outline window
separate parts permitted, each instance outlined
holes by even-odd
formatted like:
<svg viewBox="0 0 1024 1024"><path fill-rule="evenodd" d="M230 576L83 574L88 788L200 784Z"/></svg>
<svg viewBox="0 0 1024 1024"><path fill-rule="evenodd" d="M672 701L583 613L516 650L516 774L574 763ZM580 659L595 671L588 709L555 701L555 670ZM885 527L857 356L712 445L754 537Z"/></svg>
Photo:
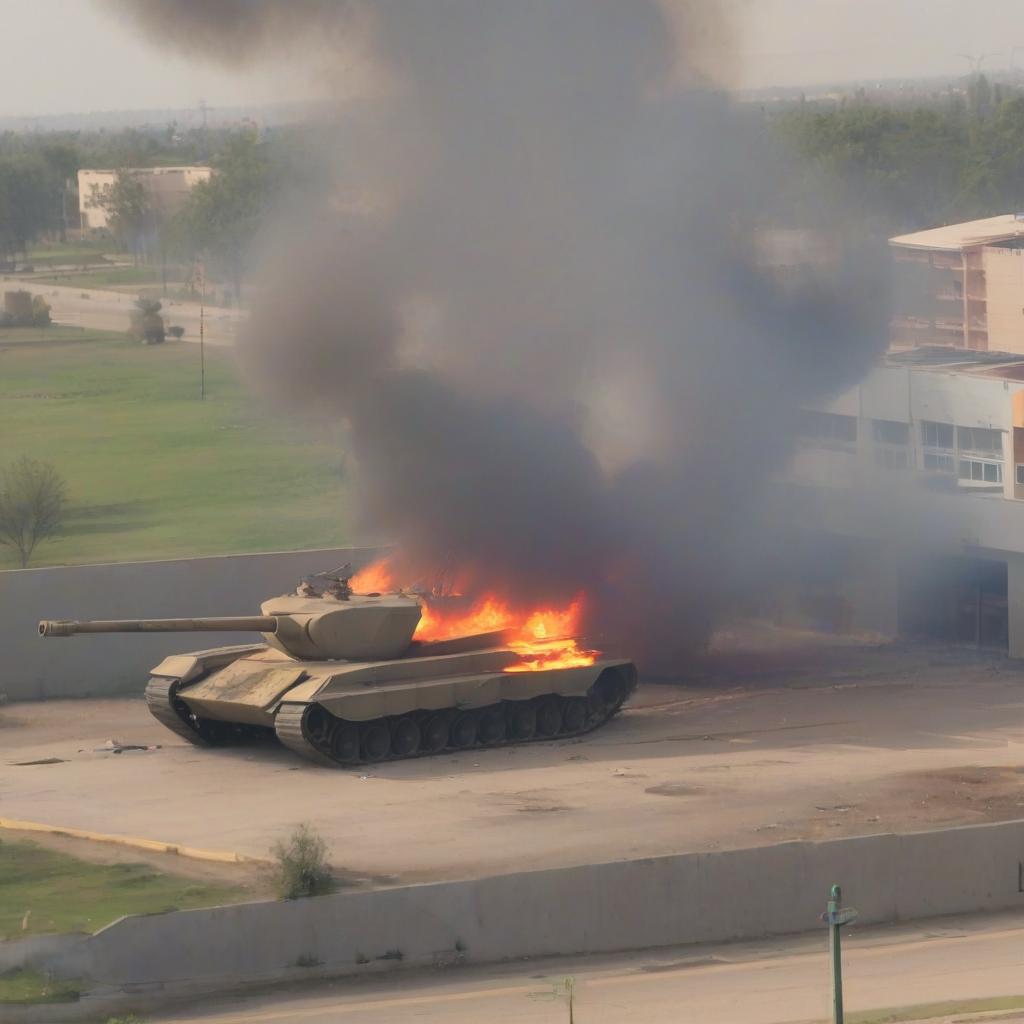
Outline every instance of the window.
<svg viewBox="0 0 1024 1024"><path fill-rule="evenodd" d="M909 424L895 421L874 419L872 423L873 438L876 443L896 445L906 445L909 440Z"/></svg>
<svg viewBox="0 0 1024 1024"><path fill-rule="evenodd" d="M922 421L921 425L922 435L922 442L925 447L943 449L952 451L954 447L954 429L953 424Z"/></svg>
<svg viewBox="0 0 1024 1024"><path fill-rule="evenodd" d="M1016 483L1020 485L1024 485L1024 464L1016 464Z"/></svg>
<svg viewBox="0 0 1024 1024"><path fill-rule="evenodd" d="M807 410L801 412L799 431L801 436L824 447L847 448L855 446L857 439L857 417Z"/></svg>
<svg viewBox="0 0 1024 1024"><path fill-rule="evenodd" d="M961 451L966 451L998 455L1002 455L1002 432L986 428L970 427L957 427L957 435L958 445Z"/></svg>
<svg viewBox="0 0 1024 1024"><path fill-rule="evenodd" d="M956 463L953 455L949 454L925 451L923 455L923 465L926 470L939 472L952 473L956 471Z"/></svg>
<svg viewBox="0 0 1024 1024"><path fill-rule="evenodd" d="M959 470L958 475L961 480L969 480L973 482L983 482L997 484L1002 483L1002 465L998 463L967 459L960 459L959 464Z"/></svg>

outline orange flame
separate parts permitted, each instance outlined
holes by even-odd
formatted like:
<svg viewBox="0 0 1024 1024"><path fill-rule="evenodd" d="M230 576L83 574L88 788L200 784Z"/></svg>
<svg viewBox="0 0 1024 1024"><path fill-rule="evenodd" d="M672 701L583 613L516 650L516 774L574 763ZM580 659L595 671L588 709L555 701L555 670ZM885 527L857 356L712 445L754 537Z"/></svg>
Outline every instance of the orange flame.
<svg viewBox="0 0 1024 1024"><path fill-rule="evenodd" d="M506 645L521 657L520 662L506 668L505 672L522 672L592 665L598 656L597 652L581 648L573 634L577 631L582 609L582 600L578 598L565 608L536 609L518 614L505 602L494 596L485 596L469 608L446 613L434 605L424 604L422 616L414 636L421 640L440 640L504 629L512 634Z"/></svg>
<svg viewBox="0 0 1024 1024"><path fill-rule="evenodd" d="M468 606L461 602L451 603L423 601L421 618L414 635L418 641L437 641L497 631L507 631L506 645L520 656L521 661L507 668L505 672L523 672L586 666L594 663L599 652L581 648L576 638L583 610L583 597L578 597L564 608L515 609L497 595L485 595ZM393 592L397 587L392 565L385 559L370 564L351 577L350 586L356 594Z"/></svg>
<svg viewBox="0 0 1024 1024"><path fill-rule="evenodd" d="M349 584L353 592L358 594L387 593L393 591L395 587L390 565L386 559L369 564L359 571L350 578Z"/></svg>

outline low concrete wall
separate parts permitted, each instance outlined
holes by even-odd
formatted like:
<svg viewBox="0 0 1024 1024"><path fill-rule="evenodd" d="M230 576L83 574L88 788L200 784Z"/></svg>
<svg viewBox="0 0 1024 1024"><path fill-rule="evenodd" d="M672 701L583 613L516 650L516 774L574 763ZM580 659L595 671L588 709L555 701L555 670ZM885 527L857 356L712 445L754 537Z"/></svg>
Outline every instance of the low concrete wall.
<svg viewBox="0 0 1024 1024"><path fill-rule="evenodd" d="M538 871L476 880L334 895L317 899L250 904L119 920L85 941L55 952L44 965L63 977L88 977L101 986L126 986L170 994L229 988L248 983L359 973L387 966L418 966L559 954L596 953L680 944L720 942L815 930L831 884L841 882L846 902L858 907L862 924L1022 907L1018 870L1024 853L1024 821L905 835L883 835Z"/></svg>
<svg viewBox="0 0 1024 1024"><path fill-rule="evenodd" d="M259 604L268 597L290 591L301 576L351 562L358 567L373 559L377 549L346 548L157 561L0 571L0 693L13 700L93 696L142 691L150 668L167 655L177 651L259 641L257 634L114 635L42 640L37 634L37 623L42 618L92 619L140 617L184 617L257 613Z"/></svg>

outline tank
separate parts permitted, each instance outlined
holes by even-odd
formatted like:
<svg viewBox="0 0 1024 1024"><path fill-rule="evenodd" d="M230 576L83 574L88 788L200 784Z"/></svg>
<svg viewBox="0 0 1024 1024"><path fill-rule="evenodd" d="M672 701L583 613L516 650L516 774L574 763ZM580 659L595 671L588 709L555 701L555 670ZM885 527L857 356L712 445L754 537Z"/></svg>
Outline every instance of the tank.
<svg viewBox="0 0 1024 1024"><path fill-rule="evenodd" d="M38 625L42 637L65 637L82 634L229 631L262 633L264 643L206 649L169 656L153 668L145 693L148 709L162 724L195 745L214 746L273 736L290 749L319 764L352 766L446 752L579 736L607 723L634 690L638 673L630 660L598 658L591 664L523 671L523 656L510 647L508 633L492 632L432 642L413 639L422 613L422 598L411 593L353 594L346 578L330 575L322 588L307 577L295 593L264 601L258 616L92 621L45 620Z"/></svg>

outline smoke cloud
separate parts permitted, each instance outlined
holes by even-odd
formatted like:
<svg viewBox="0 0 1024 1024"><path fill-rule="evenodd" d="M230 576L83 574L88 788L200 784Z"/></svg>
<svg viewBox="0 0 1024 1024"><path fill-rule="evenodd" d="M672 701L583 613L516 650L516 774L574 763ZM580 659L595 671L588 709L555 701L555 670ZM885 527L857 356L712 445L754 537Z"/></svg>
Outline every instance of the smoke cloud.
<svg viewBox="0 0 1024 1024"><path fill-rule="evenodd" d="M714 86L707 69L732 66L724 9L709 2L662 4L649 0L355 0L351 2L138 0L118 3L156 38L228 62L301 59L326 81L357 44L377 86L374 130L351 130L345 107L338 106L339 177L330 196L314 195L271 246L244 348L246 364L266 387L304 407L324 407L349 423L363 528L397 543L416 570L454 566L464 585L525 601L564 601L585 589L591 628L652 665L669 665L701 642L717 621L775 573L788 538L769 495L791 452L799 405L848 387L885 345L877 262L844 257L786 276L757 262L758 240L774 225L793 223L795 168L773 147L758 110L740 108Z"/></svg>

